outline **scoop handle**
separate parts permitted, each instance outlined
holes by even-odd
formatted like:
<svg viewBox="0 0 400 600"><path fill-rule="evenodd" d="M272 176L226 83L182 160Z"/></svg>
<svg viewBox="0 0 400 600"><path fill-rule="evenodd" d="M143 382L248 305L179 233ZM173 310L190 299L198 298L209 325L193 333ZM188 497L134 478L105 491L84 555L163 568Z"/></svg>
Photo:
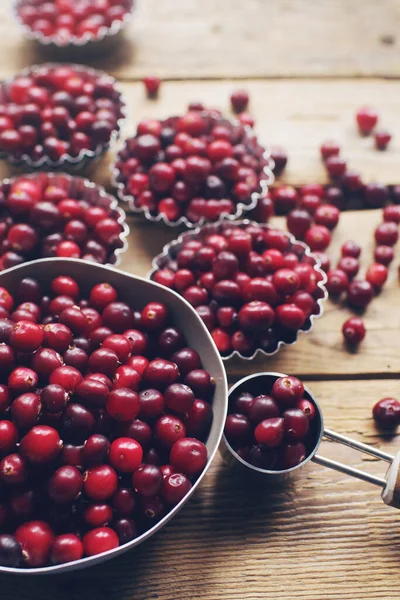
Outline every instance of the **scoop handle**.
<svg viewBox="0 0 400 600"><path fill-rule="evenodd" d="M400 450L395 456L388 469L386 475L386 485L382 492L382 498L385 504L400 509Z"/></svg>

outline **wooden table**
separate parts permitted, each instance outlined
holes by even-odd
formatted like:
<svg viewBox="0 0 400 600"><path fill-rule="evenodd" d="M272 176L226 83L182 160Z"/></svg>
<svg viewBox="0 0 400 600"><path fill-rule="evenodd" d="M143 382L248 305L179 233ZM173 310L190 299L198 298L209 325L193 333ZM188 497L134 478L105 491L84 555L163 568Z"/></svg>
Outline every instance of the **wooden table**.
<svg viewBox="0 0 400 600"><path fill-rule="evenodd" d="M400 131L399 94L400 57L397 36L400 24L400 7L395 0L379 2L350 0L290 0L286 2L258 0L137 0L138 9L125 41L112 54L89 62L110 71L119 79L131 113L124 134L132 132L139 118L180 113L190 100L200 100L228 111L228 94L238 86L248 88L260 138L266 143L281 144L289 150L290 160L284 179L288 182L326 181L317 148L324 138L338 138L353 168L360 169L365 179L399 183L400 141L395 138L388 152L375 152L370 138L361 139L354 128L354 112L365 102L378 108L383 124L396 134ZM287 600L291 598L314 600L397 599L400 558L400 514L381 503L378 489L313 464L296 482L281 490L251 489L231 474L217 457L194 499L162 532L134 551L101 566L68 577L42 578L32 581L1 577L1 595L3 599L40 600L44 598L102 600ZM372 424L371 407L381 396L400 396L399 382L400 297L396 265L392 267L389 283L364 314L368 333L358 353L351 354L344 348L340 328L349 310L330 301L312 333L269 360L228 364L230 379L261 370L278 370L303 376L320 401L328 427L394 453L398 447L398 436L381 435ZM55 58L23 41L10 13L10 2L3 0L0 7L1 75L7 78L24 66ZM145 276L153 258L177 233L130 217L130 247L120 267ZM378 211L343 214L330 253L336 261L341 243L354 237L363 244L363 268L371 261L373 229L382 217ZM383 474L383 464L332 444L324 444L323 452L376 474ZM140 79L147 74L158 74L165 80L158 102L146 101ZM90 173L94 180L109 186L108 156ZM11 173L1 166L1 177Z"/></svg>

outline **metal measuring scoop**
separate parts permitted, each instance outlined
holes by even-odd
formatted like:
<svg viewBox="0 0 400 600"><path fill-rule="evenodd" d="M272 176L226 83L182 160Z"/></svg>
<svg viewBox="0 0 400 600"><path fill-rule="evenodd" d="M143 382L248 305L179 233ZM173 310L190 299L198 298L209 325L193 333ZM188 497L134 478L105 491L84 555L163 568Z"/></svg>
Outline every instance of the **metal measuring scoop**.
<svg viewBox="0 0 400 600"><path fill-rule="evenodd" d="M400 508L400 451L394 456L378 449L347 437L325 428L321 409L316 399L309 389L305 388L304 397L311 401L316 409L316 414L311 424L311 436L314 440L308 448L307 458L298 465L289 469L281 470L270 470L257 467L249 463L239 456L229 443L224 435L221 442L220 451L224 460L229 466L243 470L253 475L264 479L269 478L277 482L285 481L310 461L335 470L382 488L382 498L385 503L396 508ZM384 478L379 477L350 466L317 454L318 450L323 439L331 440L387 462L389 466ZM240 391L253 393L257 395L271 389L277 379L288 375L274 372L266 372L248 376L242 379L230 388L229 399L237 395Z"/></svg>

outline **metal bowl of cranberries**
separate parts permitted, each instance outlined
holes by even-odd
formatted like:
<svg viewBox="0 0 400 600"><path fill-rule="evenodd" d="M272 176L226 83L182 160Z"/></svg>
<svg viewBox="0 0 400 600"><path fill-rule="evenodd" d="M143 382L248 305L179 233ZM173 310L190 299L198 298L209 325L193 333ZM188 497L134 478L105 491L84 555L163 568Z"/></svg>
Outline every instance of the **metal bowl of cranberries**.
<svg viewBox="0 0 400 600"><path fill-rule="evenodd" d="M116 198L108 194L105 189L86 179L62 173L34 173L0 181L0 271L35 259L53 257L81 258L102 264L119 265L122 255L126 250L129 231L124 211L119 206Z"/></svg>
<svg viewBox="0 0 400 600"><path fill-rule="evenodd" d="M164 247L163 252L154 258L153 267L147 277L178 292L193 306L206 324L223 359L228 360L234 357L250 361L258 354L269 356L276 353L281 347L295 343L300 333L310 331L316 318L323 315L323 302L329 297L325 285L327 277L307 245L297 240L289 233L265 224L245 220L229 223L209 224L190 232L186 232Z"/></svg>
<svg viewBox="0 0 400 600"><path fill-rule="evenodd" d="M118 39L120 34L131 19L134 6L134 0L79 0L54 0L50 2L46 0L14 0L13 6L15 16L21 25L27 39L36 41L45 46L57 51L72 50L80 51L91 49L98 51L100 49L105 50Z"/></svg>
<svg viewBox="0 0 400 600"><path fill-rule="evenodd" d="M26 168L30 170L48 168L71 170L83 168L106 151L114 140L118 138L125 115L125 105L117 88L115 79L102 71L97 71L82 65L46 63L27 68L10 80L0 83L0 158L5 159L13 165Z"/></svg>
<svg viewBox="0 0 400 600"><path fill-rule="evenodd" d="M136 135L126 141L112 168L112 180L118 191L119 198L127 203L133 212L144 215L146 219L174 227L183 225L191 229L207 222L217 222L236 219L254 208L261 196L267 192L267 186L273 182L273 162L265 148L261 146L250 127L223 118L218 110L190 110L186 115L160 120L151 119L139 123Z"/></svg>
<svg viewBox="0 0 400 600"><path fill-rule="evenodd" d="M24 575L59 573L87 567L109 559L137 546L162 528L189 500L209 467L220 442L227 411L227 381L222 361L210 335L201 319L187 301L163 286L108 267L73 259L48 258L12 268L0 274L0 370L2 374L0 389L0 572Z"/></svg>

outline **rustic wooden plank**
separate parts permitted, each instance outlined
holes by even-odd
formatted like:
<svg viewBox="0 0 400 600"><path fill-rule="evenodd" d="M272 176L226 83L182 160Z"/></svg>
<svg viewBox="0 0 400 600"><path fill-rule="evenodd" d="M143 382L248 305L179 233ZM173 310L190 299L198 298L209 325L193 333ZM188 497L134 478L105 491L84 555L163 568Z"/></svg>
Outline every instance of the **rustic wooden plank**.
<svg viewBox="0 0 400 600"><path fill-rule="evenodd" d="M372 76L399 77L400 69L397 35L400 24L400 12L397 0L385 0L381 3L365 2L361 4L355 0L326 0L316 3L309 0L290 0L286 2L258 0L248 0L245 4L240 0L196 0L160 2L156 0L137 1L138 6L124 41L115 50L97 58L92 63L108 69L124 79L137 78L154 72L165 78L215 78L335 76ZM54 53L45 49L40 52L36 46L23 41L21 33L13 19L10 7L12 0L2 1L0 9L0 33L2 41L2 75L9 75L27 64L55 58ZM91 58L86 51L81 58L86 62Z"/></svg>
<svg viewBox="0 0 400 600"><path fill-rule="evenodd" d="M400 115L397 102L400 92L400 81L374 80L301 81L289 80L263 81L247 80L241 83L251 94L250 111L256 119L256 130L260 140L266 145L282 145L288 151L289 161L284 180L293 183L316 181L326 182L326 176L319 154L319 145L326 139L337 139L341 145L343 157L348 158L350 167L359 170L366 182L376 180L388 183L399 183L398 165L400 161L400 138L395 136L400 129ZM142 83L121 83L120 87L126 100L128 111L128 118L121 136L132 135L140 119L152 117L162 118L183 112L190 101L201 100L208 106L216 106L229 115L229 94L238 87L237 81L222 81L164 82L159 101L146 100ZM395 135L387 152L376 151L373 146L373 138L361 138L356 129L354 116L357 109L367 102L379 111L382 125ZM111 153L93 166L88 172L99 183L109 185L109 165L112 159ZM0 164L0 178L11 172L6 167Z"/></svg>
<svg viewBox="0 0 400 600"><path fill-rule="evenodd" d="M397 512L381 503L379 489L330 470L311 464L296 481L283 488L273 490L242 481L217 457L195 497L163 531L139 548L109 563L71 575L37 578L29 584L26 579L0 577L3 600L40 600L44 598L102 600L185 600L192 598L199 600L286 600L291 597L306 600L359 600L381 599L392 600L398 596L398 571L400 539ZM363 381L333 382L326 381L309 383L323 408L326 423L331 428L391 452L398 450L399 437L379 436L371 420L371 407L382 395L396 395L399 391L397 381ZM384 464L332 443L325 443L320 451L327 456L341 460L380 476L384 474Z"/></svg>

